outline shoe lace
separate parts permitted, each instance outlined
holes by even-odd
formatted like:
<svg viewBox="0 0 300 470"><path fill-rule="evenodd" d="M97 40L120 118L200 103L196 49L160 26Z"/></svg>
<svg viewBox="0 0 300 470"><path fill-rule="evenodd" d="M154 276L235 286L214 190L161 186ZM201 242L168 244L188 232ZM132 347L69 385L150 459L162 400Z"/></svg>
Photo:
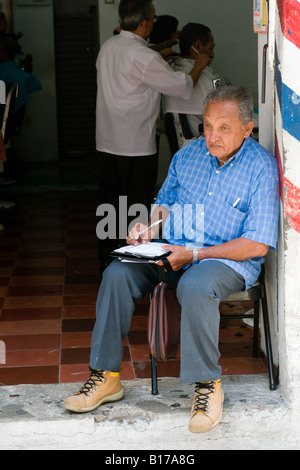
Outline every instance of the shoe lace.
<svg viewBox="0 0 300 470"><path fill-rule="evenodd" d="M215 393L215 383L216 382L213 381L209 382L200 382L195 384L195 395L194 400L193 413L195 413L200 410L206 412L204 413L209 413L211 412L210 407L210 405L212 401L211 394Z"/></svg>
<svg viewBox="0 0 300 470"><path fill-rule="evenodd" d="M104 375L108 372L107 371L101 370L95 370L91 368L89 368L91 372L91 374L89 378L80 389L79 394L83 393L84 394L88 396L91 391L93 391L94 388L98 388L98 386L96 382L102 382L104 383L106 379L105 379Z"/></svg>

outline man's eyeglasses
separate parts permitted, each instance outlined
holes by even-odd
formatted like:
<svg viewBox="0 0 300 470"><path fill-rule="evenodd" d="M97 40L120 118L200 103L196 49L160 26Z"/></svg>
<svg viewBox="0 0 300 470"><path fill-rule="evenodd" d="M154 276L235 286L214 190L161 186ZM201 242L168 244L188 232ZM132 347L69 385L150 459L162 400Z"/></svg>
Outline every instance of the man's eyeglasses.
<svg viewBox="0 0 300 470"><path fill-rule="evenodd" d="M158 17L157 15L153 15L155 16L151 18L146 18L144 19L151 21L149 20L153 20L154 23L157 21Z"/></svg>

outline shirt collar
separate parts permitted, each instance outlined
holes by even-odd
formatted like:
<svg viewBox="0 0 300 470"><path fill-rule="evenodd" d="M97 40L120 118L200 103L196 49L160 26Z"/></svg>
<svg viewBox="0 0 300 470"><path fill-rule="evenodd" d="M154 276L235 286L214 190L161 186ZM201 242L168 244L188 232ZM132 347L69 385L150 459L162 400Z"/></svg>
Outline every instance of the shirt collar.
<svg viewBox="0 0 300 470"><path fill-rule="evenodd" d="M148 44L148 43L145 39L134 33L130 31L121 30L120 33L120 35L128 38L132 38L137 40L141 42L142 43L147 46Z"/></svg>
<svg viewBox="0 0 300 470"><path fill-rule="evenodd" d="M247 137L243 142L240 148L237 153L230 158L223 166L225 166L228 164L232 163L241 157L249 143L249 141L250 137ZM210 155L212 162L213 160L216 164L217 162L217 158L209 153L208 149L207 148L208 155Z"/></svg>

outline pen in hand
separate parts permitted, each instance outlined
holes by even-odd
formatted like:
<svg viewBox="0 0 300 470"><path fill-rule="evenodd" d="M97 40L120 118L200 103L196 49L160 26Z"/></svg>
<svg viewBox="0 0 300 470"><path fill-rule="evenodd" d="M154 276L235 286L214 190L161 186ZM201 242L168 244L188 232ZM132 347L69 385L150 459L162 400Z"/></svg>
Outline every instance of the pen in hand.
<svg viewBox="0 0 300 470"><path fill-rule="evenodd" d="M133 229L129 234L127 238L127 243L129 244L138 245L138 244L147 242L147 239L144 239L140 236L142 235L146 232L153 227L158 225L164 219L160 219L144 229L140 231L141 232L136 231L135 226Z"/></svg>
<svg viewBox="0 0 300 470"><path fill-rule="evenodd" d="M162 219L161 219L157 221L152 224L138 233L138 237L139 236L147 231L153 227L157 225L162 222Z"/></svg>
<svg viewBox="0 0 300 470"><path fill-rule="evenodd" d="M191 49L198 54L201 54L200 51L193 46L191 46Z"/></svg>

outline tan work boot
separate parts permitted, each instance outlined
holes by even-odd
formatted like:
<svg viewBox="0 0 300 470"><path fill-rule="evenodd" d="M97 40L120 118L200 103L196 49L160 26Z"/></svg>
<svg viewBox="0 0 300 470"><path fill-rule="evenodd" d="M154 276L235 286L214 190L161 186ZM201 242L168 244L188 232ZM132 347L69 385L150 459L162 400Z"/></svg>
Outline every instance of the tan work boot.
<svg viewBox="0 0 300 470"><path fill-rule="evenodd" d="M82 387L79 392L74 394L65 400L64 407L70 411L81 413L92 411L102 404L108 402L112 402L120 400L124 397L124 389L120 381L119 372L115 372L100 370L96 370L90 369L91 373L90 377L86 383Z"/></svg>
<svg viewBox="0 0 300 470"><path fill-rule="evenodd" d="M199 383L195 383L195 390L194 399L189 426L190 432L200 433L209 431L215 427L220 422L222 415L222 410L224 398L223 392L221 386L221 379L215 381Z"/></svg>

